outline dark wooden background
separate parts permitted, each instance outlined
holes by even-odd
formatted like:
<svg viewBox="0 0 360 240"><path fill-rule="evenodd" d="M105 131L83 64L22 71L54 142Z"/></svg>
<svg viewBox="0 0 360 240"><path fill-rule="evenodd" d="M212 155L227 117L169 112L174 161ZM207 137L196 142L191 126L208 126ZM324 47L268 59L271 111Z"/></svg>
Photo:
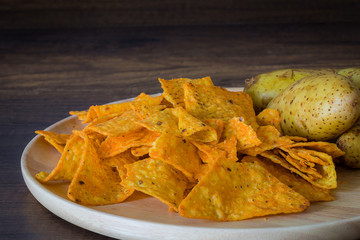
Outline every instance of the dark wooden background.
<svg viewBox="0 0 360 240"><path fill-rule="evenodd" d="M161 91L157 78L196 77L211 76L215 84L227 87L242 87L246 78L264 72L283 68L302 67L316 68L321 67L341 68L360 65L360 2L356 0L328 1L251 0L237 1L224 0L194 1L167 0L151 1L94 1L39 1L0 0L0 186L0 239L105 239L107 238L79 228L55 216L40 205L26 188L20 170L20 156L27 143L35 136L34 132L68 116L68 110L80 110L94 104L100 104L135 96L141 92L156 93Z"/></svg>
<svg viewBox="0 0 360 240"><path fill-rule="evenodd" d="M200 0L196 1L186 0L159 0L155 1L141 0L127 1L105 0L101 1L91 0L62 1L58 0L49 1L41 0L32 1L18 0L1 0L0 11L0 27L5 29L64 28L82 28L132 26L162 26L203 25L265 24L302 23L338 23L359 22L359 0L353 0L240 0Z"/></svg>

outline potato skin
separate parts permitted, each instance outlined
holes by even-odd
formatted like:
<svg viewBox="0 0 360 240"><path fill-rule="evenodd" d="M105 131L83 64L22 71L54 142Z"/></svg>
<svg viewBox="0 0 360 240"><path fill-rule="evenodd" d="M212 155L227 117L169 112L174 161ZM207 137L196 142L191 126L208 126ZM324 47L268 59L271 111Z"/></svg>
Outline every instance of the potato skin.
<svg viewBox="0 0 360 240"><path fill-rule="evenodd" d="M349 78L360 88L360 67L352 67L350 68L340 69L337 73L341 75L345 76Z"/></svg>
<svg viewBox="0 0 360 240"><path fill-rule="evenodd" d="M306 77L294 83L289 86L268 104L268 108L273 108L279 111L282 119L281 126L285 135L294 135L308 138L310 140L318 140L322 141L335 139L352 126L360 116L360 90L350 79L338 74L333 73Z"/></svg>
<svg viewBox="0 0 360 240"><path fill-rule="evenodd" d="M256 76L249 79L245 80L245 85L244 92L248 93L252 97L254 105L255 112L258 113L267 107L268 103L287 87L294 82L308 76L313 75L320 75L328 73L334 73L334 70L330 69L283 69L270 72L260 74Z"/></svg>
<svg viewBox="0 0 360 240"><path fill-rule="evenodd" d="M344 155L338 159L339 161L349 167L354 168L360 168L360 123L359 123L354 125L354 126L344 133L338 138L336 143L339 148L345 152L345 155Z"/></svg>

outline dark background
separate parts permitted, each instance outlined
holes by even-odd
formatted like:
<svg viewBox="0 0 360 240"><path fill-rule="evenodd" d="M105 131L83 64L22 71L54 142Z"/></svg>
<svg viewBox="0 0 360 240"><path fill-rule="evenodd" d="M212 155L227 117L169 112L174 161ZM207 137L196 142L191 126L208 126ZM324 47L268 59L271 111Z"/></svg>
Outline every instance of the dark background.
<svg viewBox="0 0 360 240"><path fill-rule="evenodd" d="M161 91L157 78L196 77L211 76L215 84L227 87L243 87L245 79L263 72L285 68L318 68L322 67L341 68L360 65L360 1L350 0L326 1L294 0L257 0L231 1L227 0L191 1L168 0L150 1L44 1L0 0L0 186L0 239L106 239L104 237L77 227L55 216L39 204L27 189L21 176L20 159L24 147L35 135L35 130L44 128L68 116L68 110L85 110L88 106L136 96L141 92L156 93Z"/></svg>
<svg viewBox="0 0 360 240"><path fill-rule="evenodd" d="M125 1L106 0L102 1L91 0L73 1L50 1L40 0L36 1L14 0L2 0L0 8L0 28L5 29L25 29L78 28L111 28L125 26L183 26L208 25L268 24L301 23L359 23L359 0L320 0L316 1L304 0L244 0L240 1L232 0L207 0L193 1L167 0L149 1L145 0Z"/></svg>

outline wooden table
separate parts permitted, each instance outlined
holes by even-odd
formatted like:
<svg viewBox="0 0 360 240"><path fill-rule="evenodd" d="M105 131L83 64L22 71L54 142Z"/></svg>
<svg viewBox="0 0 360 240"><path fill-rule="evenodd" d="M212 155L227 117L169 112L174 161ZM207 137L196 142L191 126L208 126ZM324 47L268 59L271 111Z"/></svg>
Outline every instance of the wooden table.
<svg viewBox="0 0 360 240"><path fill-rule="evenodd" d="M136 96L142 91L150 94L162 91L156 78L196 77L211 76L215 84L227 87L242 87L246 78L263 72L285 68L342 68L352 66L360 66L360 29L358 23L323 23L313 24L305 23L224 25L214 26L179 26L53 29L0 29L0 161L1 165L0 184L0 239L107 239L105 237L77 227L55 216L36 201L25 185L20 170L20 156L27 143L35 136L34 131L45 127L68 116L69 110L82 110L93 104L102 104L117 100Z"/></svg>

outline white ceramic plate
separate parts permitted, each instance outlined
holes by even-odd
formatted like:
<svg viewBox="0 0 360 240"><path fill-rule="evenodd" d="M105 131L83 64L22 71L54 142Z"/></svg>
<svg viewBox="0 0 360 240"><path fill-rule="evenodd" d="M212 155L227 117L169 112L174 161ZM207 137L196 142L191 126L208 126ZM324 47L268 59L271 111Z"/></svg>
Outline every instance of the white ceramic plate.
<svg viewBox="0 0 360 240"><path fill-rule="evenodd" d="M27 145L22 155L21 163L22 173L26 184L33 196L46 208L58 216L78 226L100 234L116 238L127 239L248 239L355 239L360 238L360 170L338 169L338 179L339 187L334 193L336 200L331 202L314 203L304 213L270 216L234 222L218 222L184 218L173 212L169 212L168 206L157 200L140 193L136 193L123 203L104 206L88 207L76 204L67 199L66 194L68 184L53 184L43 185L34 178L35 174L41 171L51 171L56 165L60 155L56 150L41 138L37 136ZM54 124L45 130L61 133L70 133L74 129L83 129L82 125L74 115Z"/></svg>

